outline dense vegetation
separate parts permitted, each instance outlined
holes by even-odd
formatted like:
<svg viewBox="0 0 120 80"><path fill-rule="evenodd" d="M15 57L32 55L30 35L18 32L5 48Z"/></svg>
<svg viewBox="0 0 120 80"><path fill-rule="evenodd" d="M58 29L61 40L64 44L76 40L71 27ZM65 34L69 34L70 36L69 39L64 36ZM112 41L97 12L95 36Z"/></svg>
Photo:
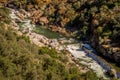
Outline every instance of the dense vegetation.
<svg viewBox="0 0 120 80"><path fill-rule="evenodd" d="M42 16L46 16L49 20L49 22L48 26L50 25L54 25L67 28L70 31L79 30L78 36L82 39L90 39L94 37L93 35L96 35L96 40L99 40L95 43L98 44L106 43L107 39L113 40L111 41L119 43L120 37L120 18L119 20L120 16L119 9L120 5L120 1L118 0L89 0L68 0L14 0L10 1L6 0L4 1L0 1L8 4L14 4L16 8L23 8L29 11L34 9L39 10L42 12ZM97 43L98 42L100 43Z"/></svg>
<svg viewBox="0 0 120 80"><path fill-rule="evenodd" d="M59 53L54 49L50 49L46 47L40 48L30 43L29 37L24 36L19 36L7 25L10 24L6 22L6 20L10 19L8 13L9 15L9 10L5 8L1 8L0 11L0 16L2 16L4 15L4 19L5 21L1 20L0 25L0 80L96 80L97 78L96 74L91 71L90 71L86 73L81 73L78 68L79 67L76 67L74 63L69 63L68 57L66 55L68 54L64 51ZM3 17L1 17L2 20Z"/></svg>
<svg viewBox="0 0 120 80"><path fill-rule="evenodd" d="M23 8L27 11L36 10L40 10L43 16L47 17L49 21L49 23L44 25L47 25L45 26L53 25L64 28L70 32L74 32L78 31L75 33L75 37L79 38L82 40L87 40L91 42L92 46L96 48L98 51L102 53L101 49L101 45L110 45L110 47L120 47L120 0L67 0L0 0L0 2L4 3L5 6L8 6L8 4L13 4L12 9L13 7L19 9ZM51 50L47 48L39 48L36 46L31 44L28 37L22 36L17 36L11 29L7 28L6 23L8 24L10 23L9 10L6 8L0 8L0 61L0 78L3 80L7 79L16 80L20 79L33 80L41 79L42 80L54 80L58 79L63 80L77 80L81 79L85 80L96 80L96 76L91 72L89 72L85 74L80 73L76 67L72 65L66 65L67 61L66 57L63 56L66 55L62 53L58 53L53 49ZM109 48L105 53L111 53L109 54L111 55L107 57L115 58L116 62L120 63L120 51L113 52L112 48Z"/></svg>
<svg viewBox="0 0 120 80"><path fill-rule="evenodd" d="M90 36L90 37L95 34L96 35L98 35L98 41L99 39L103 39L105 41L104 39L108 39L109 38L113 40L114 41L119 42L120 38L119 36L120 30L119 26L120 22L119 18L120 16L119 9L120 5L120 1L118 0L89 0L91 1L87 0L60 0L62 1L58 0L15 0L9 1L7 0L3 1L1 0L1 2L3 2L7 4L14 4L16 8L23 8L29 11L32 10L36 9L37 10L39 9L43 14L43 16L46 16L49 20L49 26L50 24L55 25L62 27L67 27L67 29L69 25L70 29L72 28L78 28L77 30L79 29L82 35L82 38L87 38L84 36ZM101 40L100 41L100 43L102 43ZM80 34L77 35L80 36ZM90 35L88 34L91 33Z"/></svg>
<svg viewBox="0 0 120 80"><path fill-rule="evenodd" d="M39 10L44 14L42 15L48 17L49 23L45 25L54 25L58 27L62 27L67 29L65 30L68 30L68 32L75 34L74 36L82 40L88 40L94 48L105 56L109 57L110 59L115 60L119 65L120 57L120 18L120 0L81 0L42 0L30 0L28 6L25 7L25 9L29 11L32 9L30 8ZM32 7L30 6L33 5Z"/></svg>
<svg viewBox="0 0 120 80"><path fill-rule="evenodd" d="M0 23L5 23L9 24L11 20L10 19L9 15L7 14L9 14L9 10L6 8L0 8Z"/></svg>
<svg viewBox="0 0 120 80"><path fill-rule="evenodd" d="M80 72L76 66L72 63L68 65L67 66L68 60L69 59L65 56L66 54L65 52L59 53L54 49L49 49L45 47L41 48L38 48L38 47L34 45L29 42L29 38L28 38L24 36L17 36L9 27L7 30L3 27L5 26L0 26L0 80L37 80L95 80L97 79L96 75L92 72L91 71L86 73L87 74L80 73Z"/></svg>

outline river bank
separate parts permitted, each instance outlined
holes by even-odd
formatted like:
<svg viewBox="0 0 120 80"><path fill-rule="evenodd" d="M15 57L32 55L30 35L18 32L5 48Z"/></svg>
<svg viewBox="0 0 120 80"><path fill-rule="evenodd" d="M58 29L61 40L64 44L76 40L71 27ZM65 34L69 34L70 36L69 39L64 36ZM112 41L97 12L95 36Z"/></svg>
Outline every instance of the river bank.
<svg viewBox="0 0 120 80"><path fill-rule="evenodd" d="M85 65L89 68L93 70L98 76L99 77L104 77L102 78L106 79L106 77L104 73L105 73L105 70L98 64L97 63L97 62L93 60L94 59L88 57L87 55L86 57L86 53L83 52L85 51L81 51L78 44L76 45L72 44L74 45L69 45L71 43L75 41L71 38L66 40L65 37L63 40L62 38L58 40L59 39L50 39L46 37L42 34L43 35L35 33L33 30L34 27L35 29L35 25L31 24L31 21L29 19L24 19L22 20L16 15L18 12L14 10L13 9L11 15L10 13L12 20L13 23L12 24L14 29L18 31L16 32L21 35L23 35L23 34L27 36L29 36L30 39L32 43L33 43L39 46L39 47L43 47L46 46L52 48L54 48L60 51L60 50L64 50L65 49L69 51L74 57L80 59L78 60L83 60L81 61L80 62L80 63ZM16 20L21 23L24 23L21 25L21 29L20 27L16 22ZM65 45L63 44L68 43L68 45ZM27 16L25 17L27 18ZM15 26L16 24L16 28ZM28 15L29 17L29 14Z"/></svg>

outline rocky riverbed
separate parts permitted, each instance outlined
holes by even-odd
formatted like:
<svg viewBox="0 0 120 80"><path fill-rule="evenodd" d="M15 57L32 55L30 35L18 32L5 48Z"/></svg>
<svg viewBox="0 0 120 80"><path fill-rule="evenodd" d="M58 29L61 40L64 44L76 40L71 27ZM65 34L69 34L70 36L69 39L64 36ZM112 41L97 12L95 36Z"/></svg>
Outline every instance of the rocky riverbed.
<svg viewBox="0 0 120 80"><path fill-rule="evenodd" d="M19 12L14 10L13 8L11 11L10 17L11 15L12 20L12 24L11 22L12 28L13 28L18 31L16 32L20 35L24 35L23 34L27 36L29 36L30 39L32 43L33 43L39 46L39 47L43 47L46 46L54 48L60 50L62 50L62 46L61 48L60 43L64 43L64 40L63 42L61 38L59 41L56 39L49 39L43 35L38 34L34 32L33 33L33 28L35 28L35 25L33 24L31 24L31 20L27 19L30 17L28 17L29 13L26 12L27 15L23 15L23 14ZM21 15L21 16L25 18L24 19L22 18L21 20L21 17L18 17Z"/></svg>
<svg viewBox="0 0 120 80"><path fill-rule="evenodd" d="M46 47L48 47L57 49L58 51L62 50L66 50L70 52L77 61L79 61L79 63L84 65L88 67L88 69L90 69L94 71L97 75L99 77L104 77L102 78L110 80L108 79L110 78L107 78L105 74L105 70L95 61L91 58L87 56L85 52L80 49L80 45L79 43L75 44L70 44L75 42L77 41L71 38L67 39L66 38L54 39L50 39L44 36L45 35L38 34L33 31L33 28L35 28L35 25L33 24L31 24L31 20L29 19L30 13L24 11L24 14L19 11L17 11L13 9L12 8L11 13L10 15L12 19L12 23L11 23L13 30L14 28L17 32L17 34L22 35L30 36L29 37L31 42L39 46L40 47L48 46Z"/></svg>
<svg viewBox="0 0 120 80"><path fill-rule="evenodd" d="M104 77L102 78L106 79L105 74L104 75L105 71L97 62L96 64L96 60L95 62L92 58L86 56L87 53L86 53L81 49L79 44L71 44L73 45L69 45L68 44L67 49L75 58L79 60L79 64L80 63L84 65L88 66L88 68L93 70L99 77Z"/></svg>

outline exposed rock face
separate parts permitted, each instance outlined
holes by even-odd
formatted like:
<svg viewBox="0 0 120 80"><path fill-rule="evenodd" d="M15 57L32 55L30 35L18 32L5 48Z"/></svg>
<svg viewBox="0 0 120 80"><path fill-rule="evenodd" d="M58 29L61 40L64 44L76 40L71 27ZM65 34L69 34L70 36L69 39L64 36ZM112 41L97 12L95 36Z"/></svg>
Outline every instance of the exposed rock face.
<svg viewBox="0 0 120 80"><path fill-rule="evenodd" d="M20 20L23 20L27 18L30 18L32 23L33 24L40 23L38 24L45 25L49 23L49 19L48 21L47 17L41 15L43 15L42 12L38 11L40 10L36 10L29 12L28 12L22 9L19 9L21 10L14 12L16 11L11 11L13 12L17 15L18 19L17 17L15 21L18 22L23 22Z"/></svg>
<svg viewBox="0 0 120 80"><path fill-rule="evenodd" d="M64 35L69 36L70 35L66 30L66 29L58 26L52 25L51 26L50 24L49 29L55 32L58 32Z"/></svg>
<svg viewBox="0 0 120 80"><path fill-rule="evenodd" d="M27 37L28 35L30 39L32 43L33 43L39 46L40 47L47 46L57 49L59 49L60 44L59 43L57 39L49 39L46 37L42 35L32 32L32 30L34 26L30 23L32 21L28 19L24 19L29 17L27 16L28 14L26 11L22 10L18 11L12 10L10 15L12 19L12 23L11 24L13 29L17 30L17 34L20 35L24 34L25 33ZM23 28L21 31L20 28L18 24L15 22L19 22L18 21L23 22L25 23L21 25ZM41 18L41 22L42 20L43 22L47 20L44 16L43 21ZM35 11L32 15L34 16L36 12ZM25 18L20 17L22 16ZM38 14L40 13L38 12L37 12Z"/></svg>
<svg viewBox="0 0 120 80"><path fill-rule="evenodd" d="M46 46L51 47L57 49L61 46L60 45L57 39L49 39L42 35L41 35L34 33L28 33L27 36L29 36L31 41L35 44L39 46L40 47Z"/></svg>
<svg viewBox="0 0 120 80"><path fill-rule="evenodd" d="M41 25L48 24L49 21L48 21L47 17L43 16L45 17L40 17L39 20L39 22Z"/></svg>
<svg viewBox="0 0 120 80"><path fill-rule="evenodd" d="M36 10L32 12L31 13L31 17L30 17L32 20L33 25L34 24L38 23L42 25L48 24L49 20L48 21L47 17L41 15L43 15L41 11L37 10Z"/></svg>

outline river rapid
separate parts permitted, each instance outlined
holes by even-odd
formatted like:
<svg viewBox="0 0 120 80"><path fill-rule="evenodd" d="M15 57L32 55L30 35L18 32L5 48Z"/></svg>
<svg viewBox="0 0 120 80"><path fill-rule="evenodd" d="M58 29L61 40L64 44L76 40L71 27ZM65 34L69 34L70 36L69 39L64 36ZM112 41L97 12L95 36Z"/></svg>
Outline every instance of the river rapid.
<svg viewBox="0 0 120 80"><path fill-rule="evenodd" d="M110 80L110 78L108 78L105 74L105 69L96 61L91 57L87 55L87 53L83 50L82 50L80 46L81 42L76 40L72 38L67 38L63 36L60 34L50 31L47 29L39 28L39 29L35 27L36 25L31 24L31 20L27 17L31 14L27 13L29 15L22 15L26 18L25 19L21 19L17 16L18 12L20 15L19 11L17 11L13 9L11 9L11 14L10 14L12 21L11 25L13 25L13 27L17 32L20 35L26 34L25 35L30 37L31 42L41 47L46 46L54 48L60 51L61 50L66 50L70 52L75 59L79 61L80 64L87 66L87 68L92 70L96 73L98 77L101 77L107 80ZM37 34L35 31L33 30L37 30Z"/></svg>

